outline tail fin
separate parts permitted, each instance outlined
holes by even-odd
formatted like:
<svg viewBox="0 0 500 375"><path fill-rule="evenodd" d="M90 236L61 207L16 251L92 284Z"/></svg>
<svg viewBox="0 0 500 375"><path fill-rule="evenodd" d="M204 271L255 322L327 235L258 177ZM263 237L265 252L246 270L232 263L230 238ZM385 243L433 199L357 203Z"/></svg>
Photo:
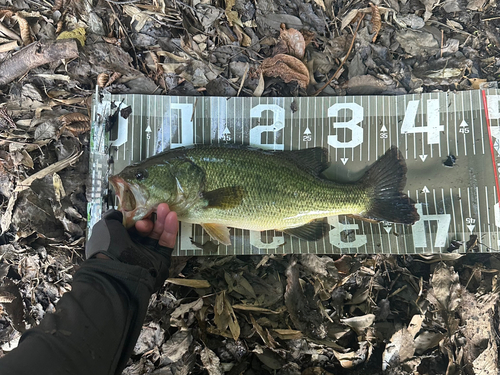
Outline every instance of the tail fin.
<svg viewBox="0 0 500 375"><path fill-rule="evenodd" d="M361 179L361 182L366 188L371 201L367 211L362 214L365 219L379 221L386 221L405 224L412 224L419 220L419 216L414 206L414 202L406 195L402 191L406 183L406 175L407 169L405 161L401 153L396 146L392 146L382 157L377 160Z"/></svg>

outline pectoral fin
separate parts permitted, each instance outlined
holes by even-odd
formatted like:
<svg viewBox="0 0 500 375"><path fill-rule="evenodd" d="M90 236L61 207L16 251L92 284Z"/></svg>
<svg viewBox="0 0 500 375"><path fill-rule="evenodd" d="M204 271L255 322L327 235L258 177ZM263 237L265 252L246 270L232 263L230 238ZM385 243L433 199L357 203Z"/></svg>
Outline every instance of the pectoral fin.
<svg viewBox="0 0 500 375"><path fill-rule="evenodd" d="M227 226L219 224L205 223L201 224L201 225L210 236L214 239L225 245L231 245L229 230Z"/></svg>
<svg viewBox="0 0 500 375"><path fill-rule="evenodd" d="M316 241L324 237L329 229L329 223L325 220L316 220L299 227L293 228L284 229L283 232L307 241Z"/></svg>
<svg viewBox="0 0 500 375"><path fill-rule="evenodd" d="M231 186L229 187L225 187L204 193L203 196L208 202L207 208L230 209L240 205L245 194L244 188L240 186Z"/></svg>

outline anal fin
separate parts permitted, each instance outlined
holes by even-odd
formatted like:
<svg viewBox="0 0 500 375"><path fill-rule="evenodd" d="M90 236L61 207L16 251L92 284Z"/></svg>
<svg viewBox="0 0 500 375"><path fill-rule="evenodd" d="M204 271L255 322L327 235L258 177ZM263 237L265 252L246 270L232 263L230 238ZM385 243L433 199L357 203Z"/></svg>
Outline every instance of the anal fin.
<svg viewBox="0 0 500 375"><path fill-rule="evenodd" d="M224 225L220 224L206 223L201 224L201 225L205 230L213 239L218 241L222 244L227 245L231 245L230 235L228 227Z"/></svg>
<svg viewBox="0 0 500 375"><path fill-rule="evenodd" d="M299 227L294 228L290 228L282 230L283 232L307 241L316 241L324 237L330 228L328 222L325 220L316 220Z"/></svg>

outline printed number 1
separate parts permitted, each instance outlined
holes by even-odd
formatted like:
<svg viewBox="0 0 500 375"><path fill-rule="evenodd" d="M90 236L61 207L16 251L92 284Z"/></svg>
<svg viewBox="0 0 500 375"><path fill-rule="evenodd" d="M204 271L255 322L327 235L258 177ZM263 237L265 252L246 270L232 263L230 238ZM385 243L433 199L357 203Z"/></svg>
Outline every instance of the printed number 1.
<svg viewBox="0 0 500 375"><path fill-rule="evenodd" d="M407 107L401 130L401 134L416 133L427 133L427 144L440 144L440 132L444 130L444 125L439 124L439 99L427 99L427 125L418 127L415 126L415 121L420 101L416 100L409 101Z"/></svg>

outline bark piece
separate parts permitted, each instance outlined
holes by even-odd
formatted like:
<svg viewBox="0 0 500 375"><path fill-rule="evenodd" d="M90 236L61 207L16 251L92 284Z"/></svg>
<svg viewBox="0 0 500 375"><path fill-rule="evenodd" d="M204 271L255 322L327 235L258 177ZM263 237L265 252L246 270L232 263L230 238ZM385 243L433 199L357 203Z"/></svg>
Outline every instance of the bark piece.
<svg viewBox="0 0 500 375"><path fill-rule="evenodd" d="M78 58L78 49L75 40L65 40L63 41L44 41L33 43L22 49L0 65L0 71L2 71L2 76L0 76L0 86L3 86L33 69L42 65L64 59Z"/></svg>

